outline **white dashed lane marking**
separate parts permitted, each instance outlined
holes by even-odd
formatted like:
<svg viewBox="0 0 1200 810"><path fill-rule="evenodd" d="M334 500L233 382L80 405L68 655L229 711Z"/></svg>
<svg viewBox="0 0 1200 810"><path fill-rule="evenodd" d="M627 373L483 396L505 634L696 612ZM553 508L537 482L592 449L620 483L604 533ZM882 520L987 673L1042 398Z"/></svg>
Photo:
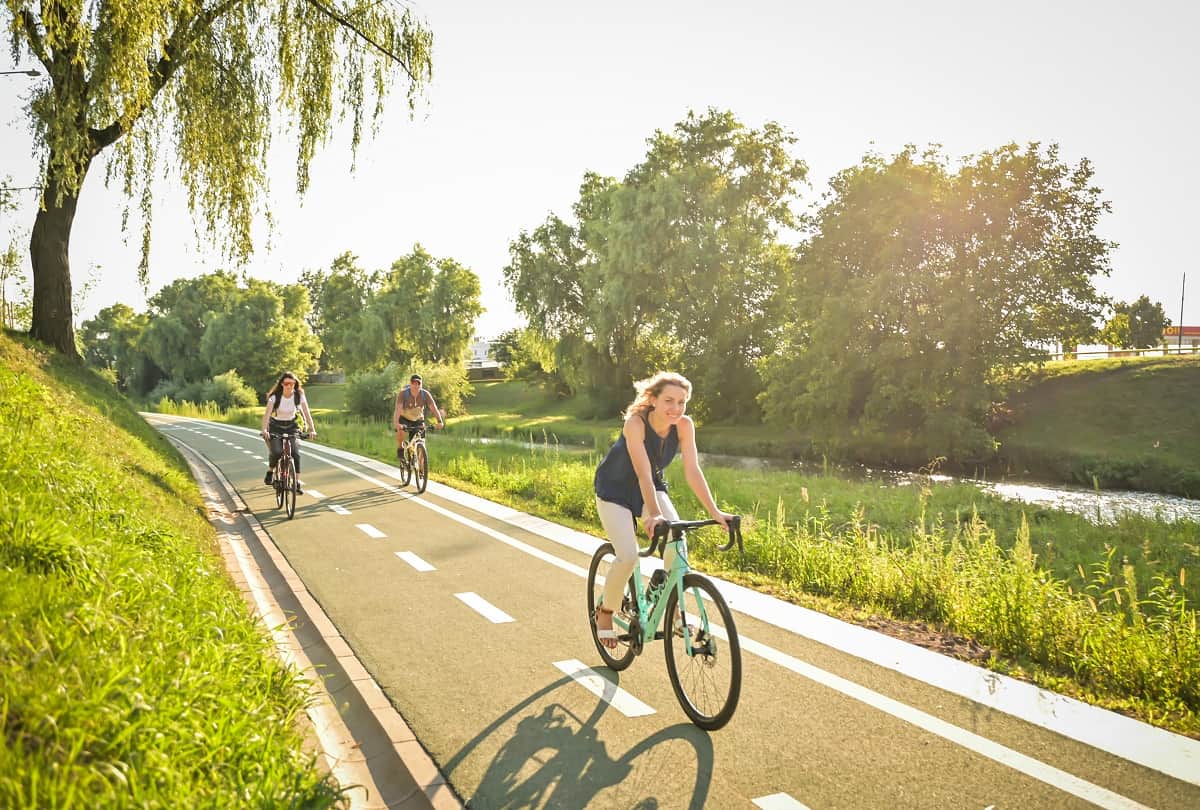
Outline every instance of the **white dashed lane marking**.
<svg viewBox="0 0 1200 810"><path fill-rule="evenodd" d="M337 504L330 504L329 508L337 514L342 515L351 515L351 512L345 508Z"/></svg>
<svg viewBox="0 0 1200 810"><path fill-rule="evenodd" d="M356 527L370 537L377 539L387 537L384 533L369 524L356 524Z"/></svg>
<svg viewBox="0 0 1200 810"><path fill-rule="evenodd" d="M752 803L763 810L810 810L807 806L796 800L787 793L777 793L752 800Z"/></svg>
<svg viewBox="0 0 1200 810"><path fill-rule="evenodd" d="M460 600L493 623L506 623L515 621L512 617L495 607L473 592L457 593L455 596Z"/></svg>
<svg viewBox="0 0 1200 810"><path fill-rule="evenodd" d="M654 714L655 710L578 660L573 659L553 663L556 667L590 692L608 703L627 717L636 717Z"/></svg>
<svg viewBox="0 0 1200 810"><path fill-rule="evenodd" d="M427 572L436 570L436 568L428 563L412 552L404 551L402 552L395 552L396 556L411 566L416 570L420 572Z"/></svg>
<svg viewBox="0 0 1200 810"><path fill-rule="evenodd" d="M308 495L317 500L325 499L323 498L327 497L322 493L314 489L310 489L306 491Z"/></svg>

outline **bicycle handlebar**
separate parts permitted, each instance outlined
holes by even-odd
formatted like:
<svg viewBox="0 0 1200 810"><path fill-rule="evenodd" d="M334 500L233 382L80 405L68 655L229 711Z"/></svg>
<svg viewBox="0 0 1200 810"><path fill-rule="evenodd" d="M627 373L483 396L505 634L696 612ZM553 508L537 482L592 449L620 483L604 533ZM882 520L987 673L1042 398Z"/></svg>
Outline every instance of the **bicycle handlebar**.
<svg viewBox="0 0 1200 810"><path fill-rule="evenodd" d="M311 432L288 431L283 432L269 432L269 437L276 438L295 437L306 440L311 436Z"/></svg>
<svg viewBox="0 0 1200 810"><path fill-rule="evenodd" d="M720 524L717 520L712 519L692 521L665 521L657 524L649 547L644 551L639 551L639 556L646 557L654 555L660 547L665 550L668 535L672 535L675 540L679 540L684 532L703 527ZM717 549L723 552L731 550L736 545L740 553L744 553L744 547L741 529L741 516L734 515L728 520L729 542Z"/></svg>

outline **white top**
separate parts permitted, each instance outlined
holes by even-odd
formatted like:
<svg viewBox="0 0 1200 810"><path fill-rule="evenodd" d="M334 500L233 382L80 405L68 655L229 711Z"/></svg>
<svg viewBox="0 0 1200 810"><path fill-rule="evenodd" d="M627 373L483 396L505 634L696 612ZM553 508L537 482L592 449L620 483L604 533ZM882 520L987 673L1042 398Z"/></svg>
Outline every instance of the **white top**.
<svg viewBox="0 0 1200 810"><path fill-rule="evenodd" d="M271 413L271 417L279 421L289 421L296 418L298 408L293 396L285 396L280 393L280 400L274 411ZM305 394L301 393L299 397L301 406L307 406L307 402Z"/></svg>

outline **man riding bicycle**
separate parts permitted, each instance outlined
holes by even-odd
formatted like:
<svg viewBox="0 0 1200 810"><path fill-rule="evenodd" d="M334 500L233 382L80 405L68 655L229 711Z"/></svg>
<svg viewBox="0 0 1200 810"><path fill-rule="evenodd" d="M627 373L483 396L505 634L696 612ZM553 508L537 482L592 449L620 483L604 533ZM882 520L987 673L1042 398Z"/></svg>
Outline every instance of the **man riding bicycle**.
<svg viewBox="0 0 1200 810"><path fill-rule="evenodd" d="M421 376L413 373L408 384L397 393L393 420L396 432L397 450L397 458L402 458L404 449L409 441L421 430L425 422L425 408L429 407L437 418L439 428L444 428L444 414L437 406L432 394L424 388Z"/></svg>

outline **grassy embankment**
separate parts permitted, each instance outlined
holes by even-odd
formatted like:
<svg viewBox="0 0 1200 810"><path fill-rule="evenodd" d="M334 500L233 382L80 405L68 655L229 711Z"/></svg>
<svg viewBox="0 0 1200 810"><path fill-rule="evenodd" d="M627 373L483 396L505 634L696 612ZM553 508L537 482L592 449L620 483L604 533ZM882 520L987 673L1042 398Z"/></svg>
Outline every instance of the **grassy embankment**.
<svg viewBox="0 0 1200 810"><path fill-rule="evenodd" d="M1128 488L1200 497L1200 354L1165 358L1155 357L1049 363L1033 375L1031 384L1009 400L1014 422L1000 432L1002 464L1013 472L1110 488Z"/></svg>
<svg viewBox="0 0 1200 810"><path fill-rule="evenodd" d="M231 807L260 806L328 807L340 803L338 789L305 751L300 719L305 698L295 675L282 664L224 571L200 495L181 457L102 379L9 335L0 334L0 807Z"/></svg>
<svg viewBox="0 0 1200 810"><path fill-rule="evenodd" d="M996 652L990 665L1086 700L1121 710L1184 733L1200 736L1200 641L1194 605L1200 597L1200 526L1188 521L1168 522L1128 515L1114 525L1097 526L1073 514L1005 502L968 485L921 485L900 487L792 472L750 472L709 466L705 473L724 508L752 517L745 560L714 553L716 537L699 535L692 550L696 566L847 618L858 619L874 614L931 623L974 639ZM598 441L604 447L617 429L571 419L568 404L543 401L538 393L512 383L480 384L467 414L450 418L450 432L431 437L432 477L593 533L597 531L591 480L598 452L559 443L542 450L480 444L469 436L482 430L528 436ZM393 459L393 439L386 426L349 417L337 410L341 390L335 386L309 386L322 442L384 460ZM699 508L682 480L678 464L667 469L681 514L696 515ZM257 427L258 409L225 415L228 420Z"/></svg>

